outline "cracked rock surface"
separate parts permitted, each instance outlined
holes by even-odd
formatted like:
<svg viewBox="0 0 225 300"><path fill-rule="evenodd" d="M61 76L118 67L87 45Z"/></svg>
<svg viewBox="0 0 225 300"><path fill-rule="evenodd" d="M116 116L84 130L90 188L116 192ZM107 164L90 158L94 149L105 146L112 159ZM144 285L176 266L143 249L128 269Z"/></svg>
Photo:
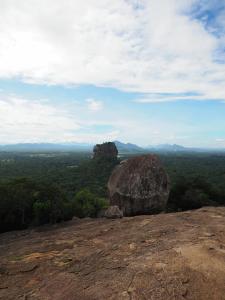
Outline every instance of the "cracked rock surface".
<svg viewBox="0 0 225 300"><path fill-rule="evenodd" d="M215 208L209 207L187 212L133 217L113 220L109 219L90 219L76 220L53 226L45 226L36 229L6 233L0 235L0 299L33 299L44 300L52 299L57 300L116 299L140 300L144 299L161 300L179 299L202 300L225 300L225 208Z"/></svg>

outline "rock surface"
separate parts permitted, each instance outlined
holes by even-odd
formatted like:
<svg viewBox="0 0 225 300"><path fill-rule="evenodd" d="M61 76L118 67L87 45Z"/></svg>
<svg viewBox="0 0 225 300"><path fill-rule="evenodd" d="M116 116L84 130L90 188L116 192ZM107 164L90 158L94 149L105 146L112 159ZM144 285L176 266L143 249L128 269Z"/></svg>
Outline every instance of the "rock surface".
<svg viewBox="0 0 225 300"><path fill-rule="evenodd" d="M93 154L94 152L93 158L96 159L103 158L107 158L116 159L118 154L118 151L116 146L115 143L111 142L106 142L106 143L94 145L96 146L93 149Z"/></svg>
<svg viewBox="0 0 225 300"><path fill-rule="evenodd" d="M225 300L225 208L208 208L192 211L178 213L131 217L114 220L106 219L93 219L67 222L53 226L46 226L36 229L0 234L0 300L6 300L25 299L30 300L103 300L107 299L112 300L147 300Z"/></svg>
<svg viewBox="0 0 225 300"><path fill-rule="evenodd" d="M113 171L108 182L108 188L111 205L117 205L123 212L124 216L129 216L141 214L148 214L163 211L166 206L169 194L169 182L168 177L157 156L153 155L145 155L141 156L138 156L121 162Z"/></svg>
<svg viewBox="0 0 225 300"><path fill-rule="evenodd" d="M117 219L117 218L121 218L123 217L123 213L119 208L118 206L111 206L105 211L104 215L106 218Z"/></svg>

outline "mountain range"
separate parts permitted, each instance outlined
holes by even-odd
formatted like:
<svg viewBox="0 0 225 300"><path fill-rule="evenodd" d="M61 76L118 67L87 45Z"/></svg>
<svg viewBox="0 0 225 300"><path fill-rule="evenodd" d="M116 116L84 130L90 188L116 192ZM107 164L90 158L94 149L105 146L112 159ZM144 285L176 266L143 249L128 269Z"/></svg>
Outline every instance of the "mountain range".
<svg viewBox="0 0 225 300"><path fill-rule="evenodd" d="M11 152L61 152L67 152L65 151L71 152L75 151L76 152L81 152L85 151L87 152L91 152L95 144L83 143L19 143L17 144L0 145L0 151ZM129 143L125 143L116 140L115 143L120 154L121 153L137 153L160 152L198 152L221 151L225 151L225 149L210 149L185 147L180 145L174 144L166 144L152 145L145 147L141 147L135 144Z"/></svg>

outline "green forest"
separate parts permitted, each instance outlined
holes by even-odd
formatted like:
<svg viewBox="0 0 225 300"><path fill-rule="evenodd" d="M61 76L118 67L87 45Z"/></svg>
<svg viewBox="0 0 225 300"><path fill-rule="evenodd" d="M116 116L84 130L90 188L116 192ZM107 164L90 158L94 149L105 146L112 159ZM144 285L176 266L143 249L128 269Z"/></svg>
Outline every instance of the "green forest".
<svg viewBox="0 0 225 300"><path fill-rule="evenodd" d="M69 220L74 216L81 217L97 217L100 211L108 205L106 184L113 169L121 160L132 156L124 154L118 159L92 159L92 154L87 152L79 153L75 152L39 153L18 153L0 152L0 232L18 229L24 229L29 227ZM225 154L221 153L159 153L160 158L170 178L171 190L167 210L169 212L193 209L208 205L225 205L225 191L224 187L225 177Z"/></svg>

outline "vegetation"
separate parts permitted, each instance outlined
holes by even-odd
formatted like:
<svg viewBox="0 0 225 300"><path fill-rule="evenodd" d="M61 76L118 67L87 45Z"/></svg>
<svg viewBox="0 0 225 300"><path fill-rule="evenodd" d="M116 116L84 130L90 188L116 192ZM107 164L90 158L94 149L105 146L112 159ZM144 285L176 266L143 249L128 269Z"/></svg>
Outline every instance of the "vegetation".
<svg viewBox="0 0 225 300"><path fill-rule="evenodd" d="M75 215L82 218L83 217L97 217L98 213L103 209L107 207L107 203L105 199L103 198L98 197L92 193L87 189L84 189L79 192L78 192L73 200L73 207L74 215Z"/></svg>
<svg viewBox="0 0 225 300"><path fill-rule="evenodd" d="M215 206L220 204L223 205L225 204L225 193L217 189L204 178L196 177L191 178L180 178L172 187L169 198L168 205L168 211L175 211L195 209L205 206L210 205Z"/></svg>
<svg viewBox="0 0 225 300"><path fill-rule="evenodd" d="M46 155L15 154L1 153L0 174L0 232L16 229L21 229L33 226L49 223L54 223L70 219L74 216L81 217L96 217L101 209L107 207L106 194L106 184L109 176L117 161L115 160L90 160L90 156L82 154L78 155Z"/></svg>
<svg viewBox="0 0 225 300"><path fill-rule="evenodd" d="M169 174L171 181L171 190L168 205L168 211L176 211L200 208L200 207L210 205L214 206L219 205L225 205L225 188L224 184L225 180L225 153L213 153L209 154L205 153L201 154L191 153L189 154L179 154L163 155L161 158Z"/></svg>
<svg viewBox="0 0 225 300"><path fill-rule="evenodd" d="M1 231L16 229L23 229L30 225L39 225L47 223L53 223L68 219L72 217L71 204L66 199L64 194L57 186L53 185L38 184L32 180L25 178L21 178L2 183L0 186L0 219Z"/></svg>
<svg viewBox="0 0 225 300"><path fill-rule="evenodd" d="M96 217L101 209L107 207L107 192L106 185L112 170L118 162L117 160L92 160L90 153L2 153L0 155L0 232L17 229L21 229L33 226L49 223L54 223L70 219L74 216L81 217ZM171 179L171 191L168 206L168 211L177 211L198 208L205 205L225 205L225 190L224 186L225 178L225 154L221 153L213 154L183 154L176 153L174 154L160 154L160 157ZM123 159L128 158L125 155Z"/></svg>

